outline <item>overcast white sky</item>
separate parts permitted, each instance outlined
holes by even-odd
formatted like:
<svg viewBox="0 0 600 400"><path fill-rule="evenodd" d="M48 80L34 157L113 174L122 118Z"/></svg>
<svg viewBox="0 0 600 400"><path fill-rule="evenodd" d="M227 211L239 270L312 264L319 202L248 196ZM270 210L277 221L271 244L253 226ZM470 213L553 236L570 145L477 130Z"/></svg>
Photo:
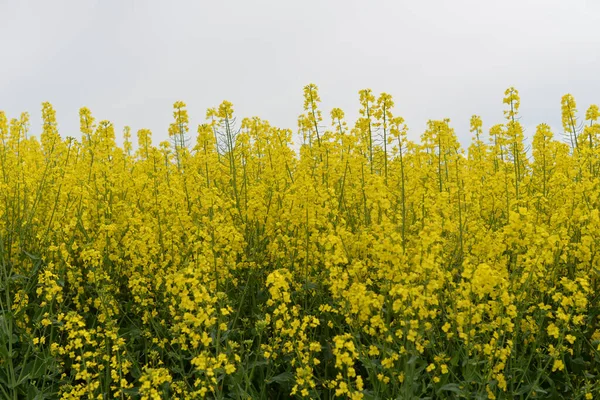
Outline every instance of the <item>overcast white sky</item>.
<svg viewBox="0 0 600 400"><path fill-rule="evenodd" d="M485 128L502 121L503 91L513 85L521 92L523 122L530 137L537 123L548 122L560 132L560 97L566 93L574 94L582 117L589 104L600 102L600 0L512 0L496 1L464 0L410 1L288 0L156 1L48 1L0 0L0 108L13 117L24 111L32 113L32 134L39 134L41 101L51 101L56 108L61 134L79 137L78 108L88 106L98 120L107 119L115 123L118 135L124 125L153 129L155 143L166 139L174 100L184 100L188 105L193 136L208 107L217 106L224 98L233 102L239 117L258 115L276 125L296 129L297 116L302 112L302 86L312 82L319 86L327 123L330 108L341 107L351 118L357 115L359 89L367 88L394 95L397 115L403 115L409 124L411 138L418 138L429 119L450 118L463 144L468 144L470 115L482 115Z"/></svg>

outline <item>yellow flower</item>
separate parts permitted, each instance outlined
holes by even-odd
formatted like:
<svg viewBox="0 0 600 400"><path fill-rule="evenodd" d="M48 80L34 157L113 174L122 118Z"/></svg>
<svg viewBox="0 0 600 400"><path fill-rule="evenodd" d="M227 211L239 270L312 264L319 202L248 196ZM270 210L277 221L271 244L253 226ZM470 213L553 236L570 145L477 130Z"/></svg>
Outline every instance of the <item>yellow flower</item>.
<svg viewBox="0 0 600 400"><path fill-rule="evenodd" d="M547 327L547 331L550 336L552 336L557 339L559 337L560 331L558 327L553 323L552 323Z"/></svg>
<svg viewBox="0 0 600 400"><path fill-rule="evenodd" d="M559 371L565 370L564 369L564 364L562 361L557 359L556 361L555 359L552 368L552 370L553 372L558 370Z"/></svg>

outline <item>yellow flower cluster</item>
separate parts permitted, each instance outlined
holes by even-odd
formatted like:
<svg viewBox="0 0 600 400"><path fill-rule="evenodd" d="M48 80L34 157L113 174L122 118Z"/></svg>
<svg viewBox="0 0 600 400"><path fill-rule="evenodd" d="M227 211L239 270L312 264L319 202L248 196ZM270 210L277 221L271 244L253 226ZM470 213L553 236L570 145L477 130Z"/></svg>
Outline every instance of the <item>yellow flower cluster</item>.
<svg viewBox="0 0 600 400"><path fill-rule="evenodd" d="M0 111L0 395L9 398L272 398L592 398L600 396L600 113L594 104L580 117L573 95L561 98L563 141L546 124L540 124L528 139L520 120L520 93L512 87L504 93L504 120L486 130L480 116L471 117L472 142L464 150L449 119L429 121L418 141L409 140L408 129L391 95L366 89L358 93L359 119L352 125L339 107L324 113L317 85L306 85L302 113L298 119L299 146L294 145L292 130L278 128L257 117L239 119L230 101L208 110L193 139L186 103L175 102L167 140L154 145L150 129L138 129L136 144L131 127L124 127L121 148L111 121L96 121L88 108L79 110L81 138L61 137L52 104L43 103L41 134L30 135L28 113L12 119Z"/></svg>

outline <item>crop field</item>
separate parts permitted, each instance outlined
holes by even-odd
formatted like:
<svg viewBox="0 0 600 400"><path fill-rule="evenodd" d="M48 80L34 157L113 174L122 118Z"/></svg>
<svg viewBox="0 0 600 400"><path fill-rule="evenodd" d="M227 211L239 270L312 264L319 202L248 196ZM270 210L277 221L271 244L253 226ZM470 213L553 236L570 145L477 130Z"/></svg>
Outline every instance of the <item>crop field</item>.
<svg viewBox="0 0 600 400"><path fill-rule="evenodd" d="M408 139L408 129L390 94L361 90L358 97L359 119L349 122L341 109L322 110L316 85L304 87L304 107L295 130L276 128L263 119L237 117L228 101L206 111L205 123L191 128L185 103L175 102L168 141L153 143L150 130L124 128L118 139L112 122L95 120L89 108L80 109L80 134L60 132L52 104L42 103L42 132L29 132L29 114L12 117L0 111L0 399L289 399L598 399L600 390L600 109L594 105L580 112L572 95L562 97L562 127L557 131L544 123L526 134L520 120L518 91L513 88L498 96L498 110L504 110L504 119L490 122L471 117L471 144L462 147L449 120L431 120L417 142Z"/></svg>

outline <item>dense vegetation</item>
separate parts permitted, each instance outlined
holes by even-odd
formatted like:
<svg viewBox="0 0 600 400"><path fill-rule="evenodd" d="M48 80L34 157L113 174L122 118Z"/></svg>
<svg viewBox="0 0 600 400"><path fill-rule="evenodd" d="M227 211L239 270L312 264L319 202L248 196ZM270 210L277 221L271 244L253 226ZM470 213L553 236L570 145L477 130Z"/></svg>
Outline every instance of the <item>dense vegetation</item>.
<svg viewBox="0 0 600 400"><path fill-rule="evenodd" d="M192 143L185 103L175 102L169 141L153 146L150 130L139 129L135 151L128 126L123 130L124 146L116 146L114 127L109 121L96 122L87 108L80 109L81 138L60 137L52 105L43 103L43 127L38 139L28 133L28 114L9 120L0 112L0 395L8 399L45 398L297 398L407 399L418 398L554 398L587 399L600 396L600 211L600 111L595 105L579 116L572 95L562 98L563 137L556 137L545 123L538 126L527 149L519 116L520 97L513 87L505 92L505 122L492 126L485 139L480 117L471 117L472 144L463 151L448 120L430 121L418 144L407 139L405 121L396 115L391 95L360 91L360 119L351 127L337 108L324 121L316 85L304 87L304 111L297 122L302 145L295 152L291 130L277 128L258 118L236 119L231 102L209 110Z"/></svg>

